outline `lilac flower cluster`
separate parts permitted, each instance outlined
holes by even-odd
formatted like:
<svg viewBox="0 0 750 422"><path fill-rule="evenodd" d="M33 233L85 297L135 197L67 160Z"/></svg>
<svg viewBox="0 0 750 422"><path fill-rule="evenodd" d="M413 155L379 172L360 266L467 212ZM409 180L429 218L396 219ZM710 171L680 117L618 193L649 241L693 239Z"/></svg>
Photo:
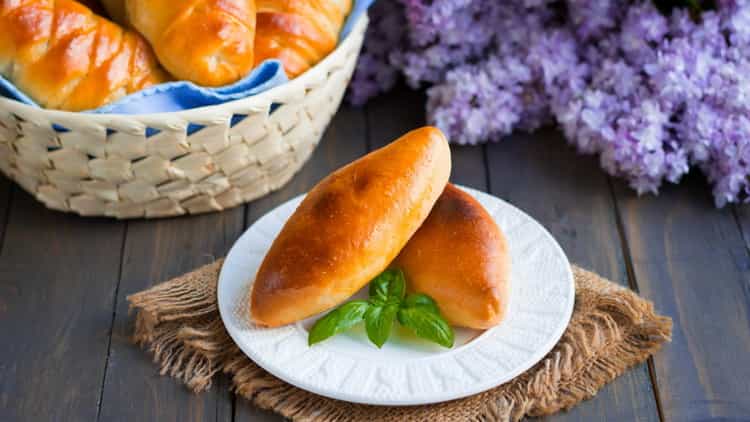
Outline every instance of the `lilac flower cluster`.
<svg viewBox="0 0 750 422"><path fill-rule="evenodd" d="M427 120L446 131L453 142L468 144L497 140L517 129L531 130L547 122L556 122L579 152L598 154L603 168L610 174L626 178L637 192L656 192L664 181L676 183L693 166L700 168L711 181L717 206L748 199L750 190L750 0L715 0L715 10L705 10L698 16L686 8L674 8L665 13L648 0L515 0L507 3L485 0L379 0L373 10L370 34L350 92L350 101L361 104L372 96L391 88L401 74L412 87L427 86Z"/></svg>

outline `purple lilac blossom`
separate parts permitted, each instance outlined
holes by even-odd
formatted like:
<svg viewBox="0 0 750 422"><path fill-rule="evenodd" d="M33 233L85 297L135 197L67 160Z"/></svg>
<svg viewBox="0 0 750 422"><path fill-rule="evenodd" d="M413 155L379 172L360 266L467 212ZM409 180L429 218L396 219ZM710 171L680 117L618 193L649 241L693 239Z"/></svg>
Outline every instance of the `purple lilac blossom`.
<svg viewBox="0 0 750 422"><path fill-rule="evenodd" d="M370 23L367 30L365 43L349 87L348 98L349 102L356 105L363 105L369 99L381 93L389 91L398 81L400 70L390 63L390 54L405 43L406 30L406 23L401 6L392 1L387 0L383 1L377 1L370 7L369 12Z"/></svg>
<svg viewBox="0 0 750 422"><path fill-rule="evenodd" d="M750 188L750 0L716 0L716 11L704 11L698 16L678 7L665 15L647 0L515 0L507 3L485 0L379 0L374 7L370 32L349 96L356 103L391 88L400 74L413 87L427 87L427 121L443 129L454 143L471 144L498 140L515 130L531 130L555 120L567 138L581 153L598 154L602 168L610 174L627 179L637 192L656 192L664 181L675 183L693 167L701 169L712 184L717 206L748 200Z"/></svg>

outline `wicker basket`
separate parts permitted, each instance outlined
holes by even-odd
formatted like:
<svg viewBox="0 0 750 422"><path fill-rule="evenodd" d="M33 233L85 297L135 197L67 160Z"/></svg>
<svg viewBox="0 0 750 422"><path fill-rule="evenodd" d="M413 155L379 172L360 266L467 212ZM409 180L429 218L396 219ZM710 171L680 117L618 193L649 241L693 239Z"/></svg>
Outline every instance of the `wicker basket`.
<svg viewBox="0 0 750 422"><path fill-rule="evenodd" d="M309 157L338 106L354 68L367 24L367 17L363 15L345 40L325 59L296 79L258 95L220 105L177 112L141 115L98 115L40 109L0 97L0 170L50 208L90 216L108 216L120 218L161 217L223 210L257 198L283 186L300 168Z"/></svg>

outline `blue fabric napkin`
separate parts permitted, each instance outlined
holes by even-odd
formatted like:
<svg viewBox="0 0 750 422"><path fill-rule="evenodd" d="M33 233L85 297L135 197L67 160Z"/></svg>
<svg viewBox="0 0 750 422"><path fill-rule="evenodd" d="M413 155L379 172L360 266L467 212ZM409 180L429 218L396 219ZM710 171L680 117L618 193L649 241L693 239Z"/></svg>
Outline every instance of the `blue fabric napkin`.
<svg viewBox="0 0 750 422"><path fill-rule="evenodd" d="M121 98L117 101L87 112L98 113L137 114L177 111L206 106L215 105L257 94L289 81L279 60L266 60L253 70L244 78L232 84L216 88L202 87L187 81L176 81L159 84ZM351 31L358 19L375 0L355 0L351 13L347 18L338 41L343 40ZM34 101L14 86L11 82L0 76L0 95L28 104L39 107Z"/></svg>

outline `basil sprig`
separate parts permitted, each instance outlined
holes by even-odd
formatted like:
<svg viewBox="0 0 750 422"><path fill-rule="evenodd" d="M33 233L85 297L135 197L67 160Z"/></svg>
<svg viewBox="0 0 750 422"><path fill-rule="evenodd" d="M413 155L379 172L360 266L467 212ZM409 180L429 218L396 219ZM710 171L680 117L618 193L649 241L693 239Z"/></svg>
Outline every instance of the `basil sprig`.
<svg viewBox="0 0 750 422"><path fill-rule="evenodd" d="M385 343L390 335L392 329L393 323L396 319L400 304L404 297L405 293L405 282L403 272L399 270L390 270L382 273L370 283L369 292L369 305L364 317L366 330L369 340L379 348Z"/></svg>
<svg viewBox="0 0 750 422"><path fill-rule="evenodd" d="M452 347L454 340L453 330L442 317L435 301L425 294L411 294L405 298L405 279L402 270L386 270L370 282L368 301L357 300L349 302L330 312L316 322L309 333L308 344L312 345L351 328L364 320L367 335L371 342L379 348L388 340L395 320L411 329L416 335L445 347Z"/></svg>
<svg viewBox="0 0 750 422"><path fill-rule="evenodd" d="M454 340L454 333L451 327L441 316L437 305L433 299L424 294L411 294L403 303L397 314L398 320L401 324L412 329L417 336L424 338L439 344L444 347L452 347Z"/></svg>
<svg viewBox="0 0 750 422"><path fill-rule="evenodd" d="M326 339L334 335L347 330L363 320L364 315L368 308L368 303L365 301L353 301L345 304L329 313L319 320L318 320L309 333L308 342L311 345Z"/></svg>

